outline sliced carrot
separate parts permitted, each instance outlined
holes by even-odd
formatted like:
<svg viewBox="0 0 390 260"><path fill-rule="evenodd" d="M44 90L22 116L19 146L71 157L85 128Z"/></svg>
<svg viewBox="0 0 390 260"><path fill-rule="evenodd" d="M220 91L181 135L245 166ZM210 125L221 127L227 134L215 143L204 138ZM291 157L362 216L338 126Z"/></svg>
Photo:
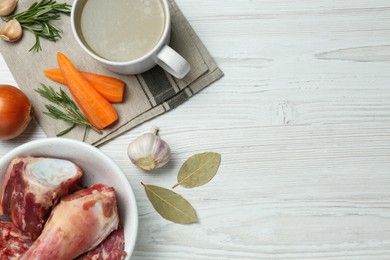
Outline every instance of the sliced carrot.
<svg viewBox="0 0 390 260"><path fill-rule="evenodd" d="M91 73L87 72L80 72L92 85L101 95L111 102L122 102L123 100L125 84L122 80L104 75ZM49 78L59 83L66 84L65 78L63 77L59 68L44 70L44 74Z"/></svg>
<svg viewBox="0 0 390 260"><path fill-rule="evenodd" d="M44 70L44 74L50 79L59 83L66 84L66 80L65 79L62 75L60 68L56 68L54 69Z"/></svg>
<svg viewBox="0 0 390 260"><path fill-rule="evenodd" d="M62 74L70 91L76 102L79 106L92 125L98 129L102 129L115 122L119 118L113 106L100 94L94 89L89 81L85 79L68 58L64 54L59 52L57 56L58 63Z"/></svg>

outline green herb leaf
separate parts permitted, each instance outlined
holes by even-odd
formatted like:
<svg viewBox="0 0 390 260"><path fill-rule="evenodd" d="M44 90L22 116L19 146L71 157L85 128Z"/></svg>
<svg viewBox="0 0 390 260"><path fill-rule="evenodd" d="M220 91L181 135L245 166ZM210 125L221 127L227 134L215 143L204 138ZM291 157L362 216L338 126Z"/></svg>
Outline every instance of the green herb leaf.
<svg viewBox="0 0 390 260"><path fill-rule="evenodd" d="M15 19L19 22L22 28L29 31L35 35L35 42L29 51L41 51L42 49L40 41L40 38L46 39L50 41L55 41L61 38L62 30L58 27L53 24L52 21L61 20L61 14L65 15L70 16L71 12L71 5L64 3L58 3L54 0L41 0L40 2L36 2L31 5L28 9L20 13L6 17L5 20L7 21Z"/></svg>
<svg viewBox="0 0 390 260"><path fill-rule="evenodd" d="M189 202L180 195L170 190L160 187L151 185L147 185L140 183L143 185L148 198L157 212L164 218L170 221L181 224L189 224L198 222L198 218L194 209Z"/></svg>
<svg viewBox="0 0 390 260"><path fill-rule="evenodd" d="M177 178L177 183L171 188L174 188L180 185L186 188L191 188L201 186L209 182L216 174L220 164L221 160L221 156L219 153L211 152L206 152L204 153L196 154L187 159L182 166L179 171Z"/></svg>
<svg viewBox="0 0 390 260"><path fill-rule="evenodd" d="M73 124L73 125L57 134L57 136L62 136L70 131L77 125L86 126L86 131L90 127L96 131L97 133L101 134L102 132L91 125L87 118L79 110L75 102L60 88L60 92L56 92L51 86L47 86L41 83L41 88L35 89L36 92L46 99L55 104L61 107L64 111L50 104L44 106L48 109L42 113L55 119L59 119ZM83 141L86 137L86 132L85 132Z"/></svg>

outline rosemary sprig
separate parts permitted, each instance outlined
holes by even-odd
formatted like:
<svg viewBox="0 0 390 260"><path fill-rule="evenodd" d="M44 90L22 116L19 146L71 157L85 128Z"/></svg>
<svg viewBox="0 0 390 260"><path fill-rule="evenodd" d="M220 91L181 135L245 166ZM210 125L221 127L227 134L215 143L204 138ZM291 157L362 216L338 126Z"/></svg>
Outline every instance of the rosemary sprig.
<svg viewBox="0 0 390 260"><path fill-rule="evenodd" d="M41 88L35 89L35 91L48 100L53 103L63 108L65 112L54 106L50 104L45 106L48 111L43 113L55 119L59 119L73 124L73 125L57 134L57 136L61 136L67 133L71 130L78 125L86 126L86 130L84 136L84 141L88 129L91 128L100 134L102 133L101 131L92 126L84 114L81 113L76 104L61 88L60 92L56 92L52 87L41 83Z"/></svg>
<svg viewBox="0 0 390 260"><path fill-rule="evenodd" d="M71 5L64 3L59 4L54 0L41 0L40 2L36 2L31 5L28 9L20 13L10 16L6 18L7 21L15 19L19 22L23 29L25 29L31 32L35 35L36 42L29 51L38 51L42 50L40 38L46 39L51 41L55 41L61 38L62 30L50 22L56 20L60 20L60 15L63 14L69 16L71 12Z"/></svg>

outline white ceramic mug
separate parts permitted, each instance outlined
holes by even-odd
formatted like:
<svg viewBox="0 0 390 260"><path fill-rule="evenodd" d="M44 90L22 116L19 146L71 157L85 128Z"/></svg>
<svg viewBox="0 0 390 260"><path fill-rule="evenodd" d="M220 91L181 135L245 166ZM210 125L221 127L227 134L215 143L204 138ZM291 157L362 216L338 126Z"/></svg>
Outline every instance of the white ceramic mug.
<svg viewBox="0 0 390 260"><path fill-rule="evenodd" d="M170 47L168 45L170 41L171 27L171 19L169 7L167 0L160 0L163 6L165 14L165 23L162 35L156 45L148 52L141 57L133 60L125 61L112 61L101 57L88 48L81 37L80 20L82 10L87 0L75 0L72 7L71 16L71 25L73 34L77 42L83 50L105 67L112 71L117 73L130 75L142 73L152 68L156 65L158 65L174 76L180 79L184 77L190 70L190 64L180 55Z"/></svg>

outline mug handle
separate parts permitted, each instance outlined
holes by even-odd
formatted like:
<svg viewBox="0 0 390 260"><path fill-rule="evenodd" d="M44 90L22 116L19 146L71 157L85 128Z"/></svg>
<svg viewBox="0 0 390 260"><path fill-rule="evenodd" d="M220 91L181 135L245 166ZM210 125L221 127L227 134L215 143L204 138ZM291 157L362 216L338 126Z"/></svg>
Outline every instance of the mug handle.
<svg viewBox="0 0 390 260"><path fill-rule="evenodd" d="M181 79L188 73L191 67L189 63L179 54L177 52L167 45L164 45L157 55L157 59L156 63L165 70L169 73L176 77L176 78Z"/></svg>

